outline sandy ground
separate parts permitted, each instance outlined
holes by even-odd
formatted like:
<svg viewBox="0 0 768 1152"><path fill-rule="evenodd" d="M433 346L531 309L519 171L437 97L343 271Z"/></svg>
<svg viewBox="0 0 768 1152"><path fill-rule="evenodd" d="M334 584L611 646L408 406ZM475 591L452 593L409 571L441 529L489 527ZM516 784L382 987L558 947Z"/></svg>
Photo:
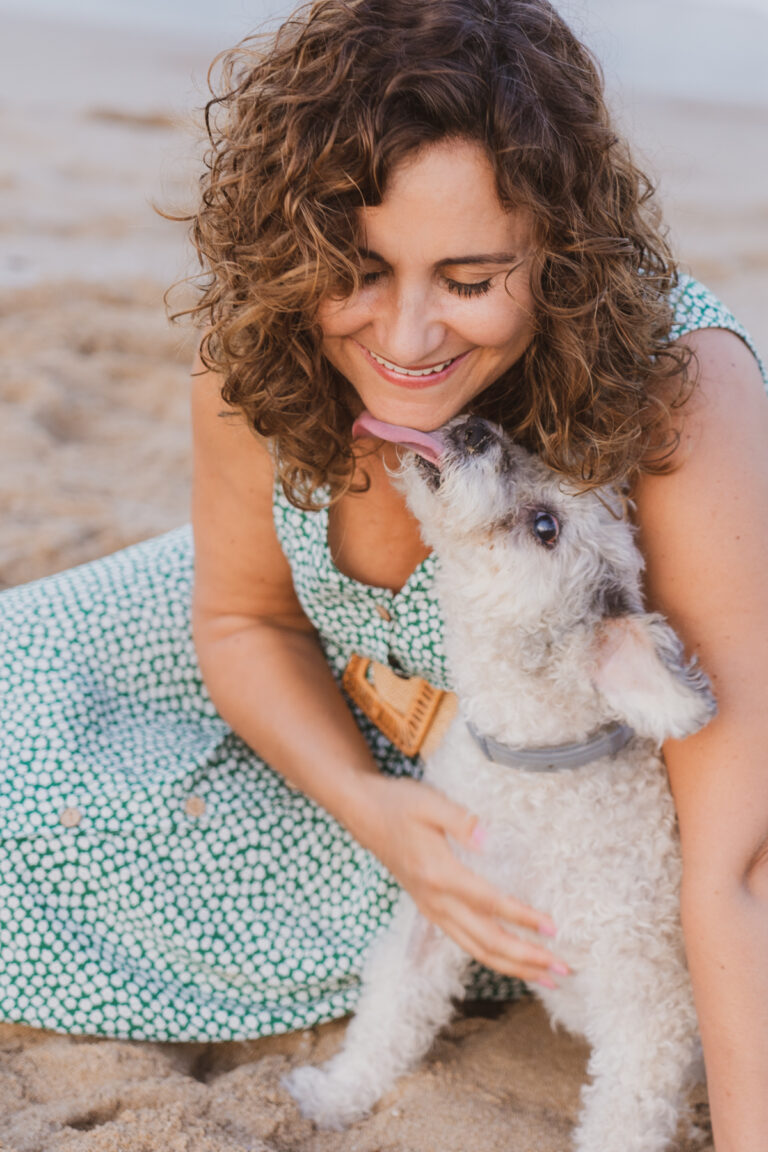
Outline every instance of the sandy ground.
<svg viewBox="0 0 768 1152"><path fill-rule="evenodd" d="M343 1133L321 1133L299 1116L278 1082L293 1063L324 1059L332 1053L343 1035L343 1020L301 1034L237 1043L170 1045L68 1037L0 1024L0 1149L16 1152L209 1152L565 1152L578 1109L578 1091L584 1075L586 1048L565 1035L552 1033L539 1006L528 1000L505 1007L496 1021L473 1015L461 1016L441 1034L420 1069L404 1078L378 1105L373 1115ZM675 1152L712 1152L702 1088L691 1099L700 1137L681 1132Z"/></svg>
<svg viewBox="0 0 768 1152"><path fill-rule="evenodd" d="M100 63L89 83L63 85L56 71L65 57L75 73L83 36L51 38L43 64L57 80L24 99L22 61L36 31L20 21L3 38L0 63L7 81L0 109L6 163L0 182L0 487L0 583L10 585L70 566L176 525L187 519L189 468L186 380L193 339L189 330L168 328L163 315L162 289L185 267L179 228L154 218L147 200L158 191L177 199L188 186L193 148L179 112L192 68L203 59L175 46L134 43L128 96L116 99L112 82L124 64L125 37L93 32L89 43ZM550 1152L563 1152L574 1119L587 1056L582 1045L550 1030L537 1004L527 1001L498 1009L472 1007L438 1040L422 1068L402 1081L367 1120L343 1135L320 1134L299 1117L278 1083L289 1064L328 1055L340 1041L343 1021L291 1036L241 1043L167 1045L59 1036L14 1025L0 1025L0 1148L9 1152L307 1152ZM647 99L626 109L623 116L659 181L681 258L732 306L765 351L768 347L768 155L760 145L768 130L768 111ZM703 1088L693 1098L709 1149ZM681 1134L677 1152L695 1147ZM158 52L165 70L158 88Z"/></svg>

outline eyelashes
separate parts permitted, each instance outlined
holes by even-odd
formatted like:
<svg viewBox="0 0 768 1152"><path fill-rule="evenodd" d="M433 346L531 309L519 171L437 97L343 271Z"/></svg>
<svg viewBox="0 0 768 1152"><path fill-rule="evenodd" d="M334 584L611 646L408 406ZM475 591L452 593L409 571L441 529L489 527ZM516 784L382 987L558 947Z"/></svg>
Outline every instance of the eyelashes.
<svg viewBox="0 0 768 1152"><path fill-rule="evenodd" d="M445 283L448 290L461 297L472 297L484 295L490 290L491 284L490 279L478 283L468 284L445 279Z"/></svg>
<svg viewBox="0 0 768 1152"><path fill-rule="evenodd" d="M448 291L463 298L471 298L484 295L491 289L491 279L475 283L464 283L451 280L447 278L441 278ZM363 287L367 287L377 283L384 274L383 270L364 273L361 278Z"/></svg>

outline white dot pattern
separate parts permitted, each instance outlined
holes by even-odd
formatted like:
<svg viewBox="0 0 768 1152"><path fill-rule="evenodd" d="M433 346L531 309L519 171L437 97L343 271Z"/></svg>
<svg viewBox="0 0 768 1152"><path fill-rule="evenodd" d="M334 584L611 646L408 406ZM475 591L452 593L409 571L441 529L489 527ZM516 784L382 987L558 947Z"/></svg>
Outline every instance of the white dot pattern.
<svg viewBox="0 0 768 1152"><path fill-rule="evenodd" d="M80 568L1 594L0 606L0 1018L55 1030L155 1040L241 1039L302 1028L342 1015L354 1007L364 952L391 915L398 888L381 864L312 801L290 788L237 737L217 714L200 678L191 638L189 613L193 563L191 533L185 527ZM275 522L304 610L318 629L330 666L339 677L352 650L383 661L394 655L406 670L450 688L430 556L397 595L358 584L335 569L327 545L327 513L298 512L276 488ZM701 286L686 279L677 291L675 336L700 327L727 327L749 339L730 314ZM383 772L417 774L418 764L400 755L364 717L355 713ZM520 984L475 966L470 995L503 999L519 993Z"/></svg>

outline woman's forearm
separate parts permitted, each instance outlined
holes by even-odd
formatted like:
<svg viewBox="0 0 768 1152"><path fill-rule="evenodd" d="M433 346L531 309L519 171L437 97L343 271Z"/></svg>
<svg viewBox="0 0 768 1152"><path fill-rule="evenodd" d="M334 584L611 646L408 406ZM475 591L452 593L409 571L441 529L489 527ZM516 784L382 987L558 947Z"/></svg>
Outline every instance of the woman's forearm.
<svg viewBox="0 0 768 1152"><path fill-rule="evenodd" d="M196 624L195 638L202 675L217 710L238 735L290 783L315 800L358 837L364 822L362 809L370 807L379 776L375 761L332 675L314 633L246 620Z"/></svg>
<svg viewBox="0 0 768 1152"><path fill-rule="evenodd" d="M707 882L699 875L683 888L682 908L686 947L702 1035L716 1152L763 1152L768 1146L768 876L760 877L761 883L741 885L712 878Z"/></svg>

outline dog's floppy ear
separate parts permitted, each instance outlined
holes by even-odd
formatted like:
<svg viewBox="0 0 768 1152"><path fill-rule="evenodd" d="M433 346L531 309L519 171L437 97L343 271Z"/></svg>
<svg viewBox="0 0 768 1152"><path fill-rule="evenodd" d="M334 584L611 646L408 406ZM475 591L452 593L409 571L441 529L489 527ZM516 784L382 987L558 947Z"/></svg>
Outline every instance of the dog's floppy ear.
<svg viewBox="0 0 768 1152"><path fill-rule="evenodd" d="M686 663L681 642L661 615L654 613L633 613L602 621L597 630L593 683L611 709L640 735L662 742L670 737L681 738L701 729L716 713L716 703L707 678L695 659Z"/></svg>

